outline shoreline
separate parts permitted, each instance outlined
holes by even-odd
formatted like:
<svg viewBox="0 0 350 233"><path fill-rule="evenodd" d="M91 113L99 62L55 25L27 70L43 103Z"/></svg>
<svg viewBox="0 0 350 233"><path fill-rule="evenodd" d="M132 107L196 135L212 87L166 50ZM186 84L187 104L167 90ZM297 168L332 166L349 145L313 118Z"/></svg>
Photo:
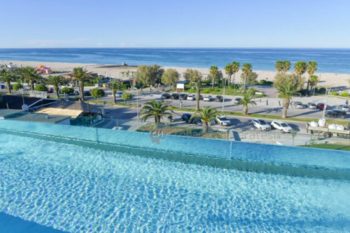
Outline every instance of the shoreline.
<svg viewBox="0 0 350 233"><path fill-rule="evenodd" d="M60 72L67 72L71 71L75 67L82 67L86 69L90 72L92 72L118 79L128 79L125 76L125 72L135 72L137 68L136 66L124 66L117 64L99 64L87 63L65 62L38 61L9 60L0 60L0 64L5 64L12 63L18 66L30 66L35 67L39 65L45 65L51 68L52 70ZM317 72L316 75L318 75L320 79L319 86L329 87L344 86L350 86L350 73L339 73ZM168 66L160 66L165 69L172 68L177 70L181 75L188 69L194 69L199 70L205 77L209 72L209 68L197 67L190 67ZM267 80L271 81L274 79L276 72L269 70L254 70L258 75L258 80ZM240 78L240 72L236 74L236 80Z"/></svg>

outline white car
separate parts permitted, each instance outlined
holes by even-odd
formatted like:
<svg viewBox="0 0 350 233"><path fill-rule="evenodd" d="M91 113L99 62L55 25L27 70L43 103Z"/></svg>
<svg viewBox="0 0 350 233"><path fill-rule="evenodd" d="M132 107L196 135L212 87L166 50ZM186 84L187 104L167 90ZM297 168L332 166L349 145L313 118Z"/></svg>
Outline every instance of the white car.
<svg viewBox="0 0 350 233"><path fill-rule="evenodd" d="M194 101L196 99L194 95L188 95L187 98L187 100Z"/></svg>
<svg viewBox="0 0 350 233"><path fill-rule="evenodd" d="M279 130L281 130L283 132L288 133L292 132L292 127L287 124L287 123L279 121L272 121L271 126L276 129Z"/></svg>
<svg viewBox="0 0 350 233"><path fill-rule="evenodd" d="M214 98L213 97L209 95L210 96L205 96L203 99L203 101L208 102L212 101Z"/></svg>
<svg viewBox="0 0 350 233"><path fill-rule="evenodd" d="M338 108L338 109L343 111L348 112L350 111L350 107L347 105L340 105Z"/></svg>
<svg viewBox="0 0 350 233"><path fill-rule="evenodd" d="M229 126L231 125L231 121L227 118L224 116L218 116L216 119L217 123L221 125L222 126Z"/></svg>
<svg viewBox="0 0 350 233"><path fill-rule="evenodd" d="M269 125L266 121L259 119L255 119L253 120L252 121L252 122L255 128L257 128L257 129L266 131L271 130L271 128L270 123Z"/></svg>

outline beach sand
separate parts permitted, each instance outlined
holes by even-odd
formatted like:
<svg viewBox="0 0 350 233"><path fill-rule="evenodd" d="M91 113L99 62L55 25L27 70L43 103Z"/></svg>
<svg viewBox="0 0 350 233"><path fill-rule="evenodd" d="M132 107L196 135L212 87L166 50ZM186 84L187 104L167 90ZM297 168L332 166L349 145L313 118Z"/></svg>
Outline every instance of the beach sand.
<svg viewBox="0 0 350 233"><path fill-rule="evenodd" d="M70 72L75 67L82 67L89 71L114 78L123 79L128 79L129 77L126 73L131 73L136 71L137 67L132 67L113 65L105 64L107 65L75 63L53 62L27 61L20 61L0 60L0 64L7 64L12 63L18 66L31 66L35 67L39 65L44 65L50 67L52 70L65 73L66 72ZM328 87L349 86L350 84L350 74L324 73L315 73L320 77L320 82L318 86ZM264 71L254 70L258 75L258 80L266 80L273 81L276 73L273 71ZM183 74L188 68L195 69L199 70L205 77L208 74L209 70L208 68L184 67L161 67L165 69L170 68L177 69L179 73ZM239 80L240 74L239 72L236 76L236 80ZM304 76L307 77L307 75Z"/></svg>

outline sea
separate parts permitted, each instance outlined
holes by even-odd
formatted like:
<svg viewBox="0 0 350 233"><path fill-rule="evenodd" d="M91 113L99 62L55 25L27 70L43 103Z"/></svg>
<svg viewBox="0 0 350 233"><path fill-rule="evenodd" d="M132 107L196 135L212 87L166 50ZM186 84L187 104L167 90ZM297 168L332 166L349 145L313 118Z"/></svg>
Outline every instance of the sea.
<svg viewBox="0 0 350 233"><path fill-rule="evenodd" d="M111 64L116 65L125 63L129 65L144 65L157 64L162 66L183 67L191 67L206 68L215 65L222 67L233 61L237 61L241 63L251 63L254 70L261 70L272 71L276 60L289 60L293 63L300 60L305 61L316 61L319 65L319 72L340 73L350 73L350 49L288 49L236 48L48 48L32 49L0 49L0 60L36 61L59 62L98 64Z"/></svg>

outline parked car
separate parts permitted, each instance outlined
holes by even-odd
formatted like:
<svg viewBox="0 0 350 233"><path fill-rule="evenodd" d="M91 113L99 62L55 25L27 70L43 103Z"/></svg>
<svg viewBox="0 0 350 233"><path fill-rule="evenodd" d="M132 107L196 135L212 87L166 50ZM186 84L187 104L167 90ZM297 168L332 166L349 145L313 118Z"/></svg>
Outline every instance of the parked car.
<svg viewBox="0 0 350 233"><path fill-rule="evenodd" d="M224 99L223 96L218 95L218 96L215 97L215 100L218 102L223 102Z"/></svg>
<svg viewBox="0 0 350 233"><path fill-rule="evenodd" d="M203 100L203 96L201 94L199 97L200 100Z"/></svg>
<svg viewBox="0 0 350 233"><path fill-rule="evenodd" d="M195 96L193 95L188 95L187 98L187 100L193 101L196 100Z"/></svg>
<svg viewBox="0 0 350 233"><path fill-rule="evenodd" d="M306 105L302 103L297 101L298 102L294 102L294 107L298 109L303 109L307 108L307 105Z"/></svg>
<svg viewBox="0 0 350 233"><path fill-rule="evenodd" d="M179 99L182 100L186 100L187 98L187 94L181 93L183 94L179 94Z"/></svg>
<svg viewBox="0 0 350 233"><path fill-rule="evenodd" d="M179 99L179 95L180 94L174 93L172 94L171 95L171 99L178 100Z"/></svg>
<svg viewBox="0 0 350 233"><path fill-rule="evenodd" d="M200 117L191 117L188 123L198 125L202 125L202 121Z"/></svg>
<svg viewBox="0 0 350 233"><path fill-rule="evenodd" d="M172 96L168 93L163 93L161 96L162 99L170 99L171 97Z"/></svg>
<svg viewBox="0 0 350 233"><path fill-rule="evenodd" d="M209 95L210 96L206 96L202 99L204 100L202 101L209 102L213 101L214 98L213 97Z"/></svg>
<svg viewBox="0 0 350 233"><path fill-rule="evenodd" d="M122 91L117 91L116 94L116 98L121 98L123 93Z"/></svg>
<svg viewBox="0 0 350 233"><path fill-rule="evenodd" d="M271 130L271 128L270 123L269 125L266 121L259 119L255 119L253 120L252 121L252 122L255 128L257 128L257 129L266 131Z"/></svg>
<svg viewBox="0 0 350 233"><path fill-rule="evenodd" d="M317 105L314 103L308 103L308 105L307 105L309 109L317 109Z"/></svg>
<svg viewBox="0 0 350 233"><path fill-rule="evenodd" d="M350 110L350 106L346 105L340 105L340 107L339 105L337 109L342 111L349 112Z"/></svg>
<svg viewBox="0 0 350 233"><path fill-rule="evenodd" d="M216 118L216 122L222 126L229 126L231 125L231 121L229 119L224 116L219 116L217 117Z"/></svg>
<svg viewBox="0 0 350 233"><path fill-rule="evenodd" d="M327 111L326 112L326 117L333 118L344 118L342 119L346 118L346 114L347 115L345 111L339 110L329 110Z"/></svg>
<svg viewBox="0 0 350 233"><path fill-rule="evenodd" d="M239 97L237 97L233 99L233 103L237 105L241 104L242 99Z"/></svg>
<svg viewBox="0 0 350 233"><path fill-rule="evenodd" d="M287 124L287 123L280 121L272 121L271 126L276 129L279 130L281 130L283 132L288 133L292 132L292 127Z"/></svg>
<svg viewBox="0 0 350 233"><path fill-rule="evenodd" d="M84 91L84 96L89 97L91 96L91 92L89 91Z"/></svg>
<svg viewBox="0 0 350 233"><path fill-rule="evenodd" d="M321 111L323 111L325 107L325 104L323 103L318 103L316 106L317 109Z"/></svg>
<svg viewBox="0 0 350 233"><path fill-rule="evenodd" d="M188 113L184 113L183 115L182 113L181 119L187 123L189 122L192 116L192 115Z"/></svg>

